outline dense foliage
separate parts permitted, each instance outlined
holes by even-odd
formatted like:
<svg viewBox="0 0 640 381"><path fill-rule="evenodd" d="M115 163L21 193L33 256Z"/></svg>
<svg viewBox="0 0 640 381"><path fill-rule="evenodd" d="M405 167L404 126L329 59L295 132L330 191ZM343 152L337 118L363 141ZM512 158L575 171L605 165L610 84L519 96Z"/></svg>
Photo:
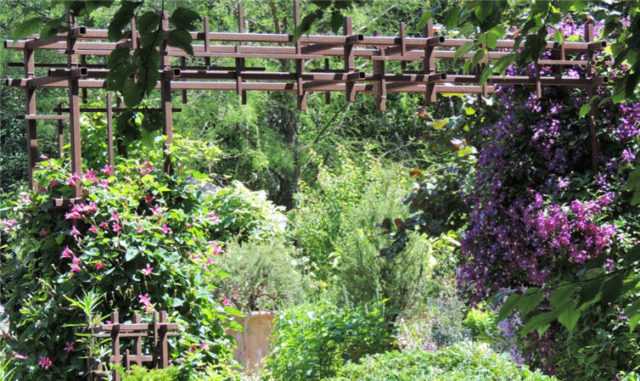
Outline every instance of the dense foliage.
<svg viewBox="0 0 640 381"><path fill-rule="evenodd" d="M260 237L274 233L271 216L278 213L273 207L259 206L251 199L242 199L247 190L221 189L209 195L182 175L168 177L149 162L140 163L123 159L116 168L106 167L99 172L87 171L83 178L71 177L53 158L40 161L36 179L45 190L41 193L24 193L16 199L5 199L2 208L2 266L0 282L3 304L9 317L10 334L2 340L14 354L17 376L56 379L72 378L84 366L80 358L83 348L73 346L76 341L72 328L64 328L66 324L83 323L82 312L72 307L69 300L81 297L85 291L92 290L104 299L95 313L106 317L111 311L119 311L123 322L135 312L169 311L171 319L182 326L184 333L173 345L175 359L196 368L223 361L228 352L226 329L235 310L212 297L223 275L211 260L223 250L220 239L240 235ZM69 210L53 208L53 198L63 196L69 197L73 182L82 182L87 200L76 204ZM195 356L188 350L193 347L202 348ZM42 366L42 358L48 359L52 365Z"/></svg>
<svg viewBox="0 0 640 381"><path fill-rule="evenodd" d="M392 324L385 319L384 303L376 302L358 307L340 307L324 302L318 302L313 304L307 303L282 312L277 318L272 345L273 352L267 359L266 368L267 378L278 380L317 380L332 376L348 361L355 361L368 354L383 352L393 347L394 331Z"/></svg>
<svg viewBox="0 0 640 381"><path fill-rule="evenodd" d="M487 345L462 342L437 352L430 352L418 350L400 352L394 351L368 356L362 359L360 364L352 363L344 367L333 380L345 381L350 380L386 380L390 381L439 380L540 380L556 380L556 378L543 375L516 364L505 354L498 354L490 350Z"/></svg>

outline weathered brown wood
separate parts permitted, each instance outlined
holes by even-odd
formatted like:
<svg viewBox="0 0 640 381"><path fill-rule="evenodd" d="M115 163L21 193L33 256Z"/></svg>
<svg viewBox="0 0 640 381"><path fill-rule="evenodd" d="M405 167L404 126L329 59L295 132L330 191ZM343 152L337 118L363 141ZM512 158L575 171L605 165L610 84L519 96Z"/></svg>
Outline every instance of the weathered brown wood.
<svg viewBox="0 0 640 381"><path fill-rule="evenodd" d="M79 93L78 56L75 50L76 40L75 36L70 35L67 39L67 69L69 72L68 88L69 106L70 110L69 117L70 139L71 173L78 178L82 177L81 137L80 124L80 104ZM82 192L80 181L76 181L76 185L73 187L72 196L76 198L80 197ZM75 27L75 18L69 14L68 16L68 22L71 30Z"/></svg>
<svg viewBox="0 0 640 381"><path fill-rule="evenodd" d="M355 57L353 51L353 44L346 44L344 47L344 69L345 73L352 73L355 69ZM346 98L348 102L355 102L356 98L355 83L350 80L346 82ZM353 35L352 21L351 17L345 17L343 25L343 33L347 38Z"/></svg>
<svg viewBox="0 0 640 381"><path fill-rule="evenodd" d="M38 160L37 122L33 119L25 119L27 154L27 162L29 186L31 189L38 190L37 184L35 183L33 178L34 176L35 166ZM27 48L24 52L24 67L25 77L27 82L35 77L35 51ZM35 88L31 87L27 87L25 90L25 111L26 115L32 115L36 114L36 97Z"/></svg>
<svg viewBox="0 0 640 381"><path fill-rule="evenodd" d="M57 137L58 149L59 159L62 160L63 158L64 136L64 131L63 124L62 120L57 120ZM61 115L61 105L60 102L57 106L57 111L56 109L57 115Z"/></svg>

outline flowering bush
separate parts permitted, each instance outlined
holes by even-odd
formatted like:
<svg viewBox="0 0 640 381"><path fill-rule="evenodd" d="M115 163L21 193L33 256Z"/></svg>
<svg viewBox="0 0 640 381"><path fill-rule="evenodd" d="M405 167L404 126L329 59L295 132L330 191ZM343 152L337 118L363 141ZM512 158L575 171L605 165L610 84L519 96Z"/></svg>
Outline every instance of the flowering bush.
<svg viewBox="0 0 640 381"><path fill-rule="evenodd" d="M157 169L162 161L158 157L155 163L121 160L115 169L106 166L100 171L88 170L82 178L70 174L55 160L45 159L39 163L35 179L43 190L39 193L22 193L14 199L6 199L2 205L2 240L0 280L1 300L9 317L9 332L3 335L2 344L11 350L18 379L75 379L84 366L81 356L85 354L72 329L64 326L84 323L81 311L73 308L69 300L81 297L85 291L91 290L104 296L97 313L105 316L117 310L124 322L137 312L149 317L152 311L168 310L171 321L178 322L184 331L172 345L174 361L185 375L227 361L230 339L225 333L237 311L213 298L213 292L222 277L221 271L212 264L212 258L225 249L222 239L241 233L251 234L268 230L260 210L276 215L278 210L267 205L247 210L254 214L238 221L233 215L236 211L223 205L225 199L237 194L225 188L213 194L204 192L182 173L170 176ZM71 187L80 182L86 194L70 208L53 208L53 198L70 196ZM256 203L237 201L234 205L252 205ZM221 227L228 220L236 221Z"/></svg>

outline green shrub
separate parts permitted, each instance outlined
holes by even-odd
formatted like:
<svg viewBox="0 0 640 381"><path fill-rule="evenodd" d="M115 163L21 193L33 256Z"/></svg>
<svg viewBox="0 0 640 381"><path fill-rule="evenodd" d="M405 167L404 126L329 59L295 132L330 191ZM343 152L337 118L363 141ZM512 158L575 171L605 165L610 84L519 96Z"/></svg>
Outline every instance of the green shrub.
<svg viewBox="0 0 640 381"><path fill-rule="evenodd" d="M425 295L432 269L437 264L433 254L432 242L424 235L417 232L410 232L408 242L401 258L388 260L380 251L391 243L391 238L385 234L382 225L393 224L394 219L408 217L409 211L403 200L409 188L409 180L405 170L398 166L387 166L372 158L366 158L359 164L345 157L340 168L332 169L321 167L315 187L303 185L298 196L298 208L291 213L295 228L294 235L305 256L309 258L314 272L332 286L339 298L345 296L348 303L356 304L378 299L388 299L387 310L393 317Z"/></svg>
<svg viewBox="0 0 640 381"><path fill-rule="evenodd" d="M479 341L487 342L491 343L495 341L498 336L498 332L496 319L496 315L486 306L482 306L473 308L468 312L462 326L469 329L474 340Z"/></svg>
<svg viewBox="0 0 640 381"><path fill-rule="evenodd" d="M242 243L234 241L228 243L224 254L217 257L214 263L230 276L222 281L220 287L217 291L221 299L225 298L231 301L235 307L245 312L264 310L278 310L301 302L308 287L301 274L296 267L295 247L281 237L264 240L253 239Z"/></svg>
<svg viewBox="0 0 640 381"><path fill-rule="evenodd" d="M233 205L257 205L253 200L240 201L248 191L222 190L212 197L188 181L184 172L167 177L161 170L163 158L158 157L151 163L137 163L133 160L121 160L118 166L104 175L87 172L82 180L86 200L70 209L53 209L53 198L70 196L69 173L53 159L39 163L36 180L44 191L18 194L3 200L0 210L2 220L0 256L0 300L9 319L9 338L2 340L15 360L16 379L60 380L76 378L77 372L84 369L83 349L69 324L84 324L82 312L72 306L69 299L77 300L88 289L103 297L96 313L104 316L119 310L121 321L128 321L135 312L142 312L146 320L152 310L167 310L171 321L178 322L184 331L171 344L174 362L180 360L182 368L197 371L229 359L231 337L224 333L232 324L232 315L239 313L215 298L215 289L222 279L222 272L211 262L223 245L221 238L239 233L263 235L271 228L262 223L270 219L255 211L277 214L268 204L236 213L231 206L219 207L224 200L233 199Z"/></svg>
<svg viewBox="0 0 640 381"><path fill-rule="evenodd" d="M498 354L490 350L487 345L465 342L448 347L437 352L414 350L401 352L397 351L391 351L381 354L376 354L362 359L360 364L351 363L342 368L333 380L338 381L356 380L361 381L408 381L431 380L502 380L506 381L521 380L533 381L538 380L555 380L555 378L546 376L517 365L510 359L508 354Z"/></svg>
<svg viewBox="0 0 640 381"><path fill-rule="evenodd" d="M120 365L117 369L122 381L177 381L179 378L179 369L173 365L165 369L153 369L149 370L145 368L133 365L130 371L125 371Z"/></svg>
<svg viewBox="0 0 640 381"><path fill-rule="evenodd" d="M271 346L273 351L266 359L266 371L270 379L291 381L300 380L315 380L332 376L348 361L357 361L364 355L381 352L391 349L395 339L392 325L385 320L384 303L376 303L354 308L341 308L325 303L301 305L282 312L277 318Z"/></svg>

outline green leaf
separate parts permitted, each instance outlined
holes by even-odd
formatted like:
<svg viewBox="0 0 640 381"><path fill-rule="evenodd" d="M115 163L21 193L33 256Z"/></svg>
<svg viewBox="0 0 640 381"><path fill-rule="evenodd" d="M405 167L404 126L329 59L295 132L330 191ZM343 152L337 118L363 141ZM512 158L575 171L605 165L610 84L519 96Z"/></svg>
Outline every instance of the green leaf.
<svg viewBox="0 0 640 381"><path fill-rule="evenodd" d="M562 32L559 30L555 30L555 31L552 38L553 41L559 44L562 44L564 39Z"/></svg>
<svg viewBox="0 0 640 381"><path fill-rule="evenodd" d="M152 11L148 11L143 14L137 18L136 23L137 21L137 27L141 36L146 35L152 34L159 29L161 20L161 16L156 13L157 12Z"/></svg>
<svg viewBox="0 0 640 381"><path fill-rule="evenodd" d="M590 112L590 103L584 103L586 104L582 105L579 111L579 118L582 118Z"/></svg>
<svg viewBox="0 0 640 381"><path fill-rule="evenodd" d="M511 294L501 307L497 319L499 322L504 320L510 315L514 312L518 305L521 295L519 294Z"/></svg>
<svg viewBox="0 0 640 381"><path fill-rule="evenodd" d="M424 12L421 17L417 26L418 31L422 31L422 30L427 24L429 20L432 16L432 12L430 11L426 11L428 12Z"/></svg>
<svg viewBox="0 0 640 381"><path fill-rule="evenodd" d="M543 300L544 296L543 292L538 288L529 288L526 293L522 295L518 304L518 308L520 312L523 317L536 308L540 303Z"/></svg>
<svg viewBox="0 0 640 381"><path fill-rule="evenodd" d="M131 22L132 17L133 18L135 10L141 3L137 2L124 1L118 10L114 15L109 25L108 30L108 36L109 40L114 41L120 40L123 36L122 29Z"/></svg>
<svg viewBox="0 0 640 381"><path fill-rule="evenodd" d="M582 313L576 308L575 302L573 303L568 303L568 307L563 308L563 312L558 315L558 320L569 332L573 331Z"/></svg>
<svg viewBox="0 0 640 381"><path fill-rule="evenodd" d="M602 289L602 300L605 302L613 302L617 299L620 294L623 283L623 278L622 274L617 274L617 275L608 280L603 284Z"/></svg>
<svg viewBox="0 0 640 381"><path fill-rule="evenodd" d="M578 285L574 283L569 283L558 286L551 294L549 298L551 304L555 309L560 310L567 307L571 305L574 300L573 295L577 289Z"/></svg>
<svg viewBox="0 0 640 381"><path fill-rule="evenodd" d="M140 250L137 247L133 246L128 246L125 253L125 262L128 262L134 259L140 254Z"/></svg>
<svg viewBox="0 0 640 381"><path fill-rule="evenodd" d="M336 10L331 13L331 19L330 23L332 32L334 33L338 33L344 21L344 16L338 11Z"/></svg>
<svg viewBox="0 0 640 381"><path fill-rule="evenodd" d="M478 20L482 22L483 21L490 15L494 12L494 5L492 1L480 1L478 6L475 7L474 13Z"/></svg>
<svg viewBox="0 0 640 381"><path fill-rule="evenodd" d="M122 91L123 97L126 105L130 108L137 106L140 102L143 96L143 92L138 83L129 82L125 84L125 85Z"/></svg>
<svg viewBox="0 0 640 381"><path fill-rule="evenodd" d="M42 17L34 17L24 21L17 26L16 26L12 36L15 40L16 39L24 37L29 36L39 31L42 25L43 20Z"/></svg>
<svg viewBox="0 0 640 381"><path fill-rule="evenodd" d="M174 30L170 31L168 41L168 45L179 48L191 55L193 55L192 40L190 33L185 30Z"/></svg>
<svg viewBox="0 0 640 381"><path fill-rule="evenodd" d="M454 56L454 60L457 60L472 50L475 45L475 44L471 42L468 42L456 49Z"/></svg>
<svg viewBox="0 0 640 381"><path fill-rule="evenodd" d="M591 305L596 302L600 299L600 290L602 283L601 279L594 279L583 283L580 293L580 297L579 304L582 306L579 308L583 309L587 306Z"/></svg>
<svg viewBox="0 0 640 381"><path fill-rule="evenodd" d="M524 336L533 331L537 331L539 336L541 336L548 329L551 322L556 318L557 314L554 310L554 312L549 312L537 314L527 321L521 331L521 335Z"/></svg>
<svg viewBox="0 0 640 381"><path fill-rule="evenodd" d="M446 13L443 23L447 29L452 29L456 27L458 23L460 14L460 10L459 6L455 5Z"/></svg>
<svg viewBox="0 0 640 381"><path fill-rule="evenodd" d="M191 30L196 28L194 22L201 19L200 15L194 11L183 7L179 7L171 14L170 20L178 29Z"/></svg>

